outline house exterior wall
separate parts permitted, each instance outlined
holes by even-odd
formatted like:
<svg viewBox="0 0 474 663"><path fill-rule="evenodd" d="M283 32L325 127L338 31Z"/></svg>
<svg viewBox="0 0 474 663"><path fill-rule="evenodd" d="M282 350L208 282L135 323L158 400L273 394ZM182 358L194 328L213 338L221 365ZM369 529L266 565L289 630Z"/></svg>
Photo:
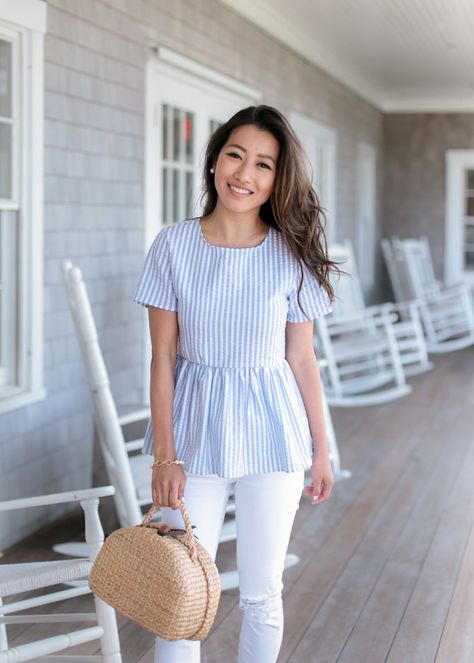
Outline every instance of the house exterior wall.
<svg viewBox="0 0 474 663"><path fill-rule="evenodd" d="M376 146L382 159L383 121L379 111L320 70L215 0L48 0L48 28L45 43L45 206L44 361L46 400L8 413L0 417L0 500L91 486L93 430L91 401L62 282L61 261L67 257L83 270L114 395L118 403L139 403L144 368L142 346L145 317L131 299L144 256L144 120L145 68L150 38L201 63L262 90L264 103L276 106L286 113L293 109L335 129L338 133L337 172L337 219L339 239L355 236L357 140L363 140ZM0 520L0 549L11 545L67 509L63 507L5 516Z"/></svg>
<svg viewBox="0 0 474 663"><path fill-rule="evenodd" d="M446 195L445 180L446 173L445 154L448 149L474 149L474 113L460 113L458 114L385 114L383 119L385 151L383 205L383 231L385 236L397 235L404 237L427 235L430 244L436 276L440 279L444 278L445 237L445 199Z"/></svg>

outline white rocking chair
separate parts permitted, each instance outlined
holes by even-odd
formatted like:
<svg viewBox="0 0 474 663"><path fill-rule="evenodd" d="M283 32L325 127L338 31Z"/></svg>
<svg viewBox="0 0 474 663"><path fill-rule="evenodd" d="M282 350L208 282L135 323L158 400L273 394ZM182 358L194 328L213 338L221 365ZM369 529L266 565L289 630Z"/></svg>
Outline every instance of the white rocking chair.
<svg viewBox="0 0 474 663"><path fill-rule="evenodd" d="M318 354L327 360L327 365L322 374L329 405L348 407L372 405L390 401L410 393L411 387L406 384L402 355L407 364L413 364L416 370L427 370L429 366L417 335L416 323L395 330L395 324L399 319L396 309L390 304L369 307L365 306L350 245L334 245L328 248L331 259L343 262L342 269L349 274L331 279L336 298L331 315L316 319L315 334L315 346Z"/></svg>
<svg viewBox="0 0 474 663"><path fill-rule="evenodd" d="M340 454L339 451L333 423L323 385L323 390L322 394L323 398L323 407L328 446L329 458L332 468L335 481L352 477L352 471L341 468ZM323 358L318 358L318 364L321 372L327 368L327 360Z"/></svg>
<svg viewBox="0 0 474 663"><path fill-rule="evenodd" d="M446 287L435 278L428 241L424 238L416 239L400 239L394 236L391 241L382 239L382 248L391 284L397 301L414 300L418 306L426 341L428 352L439 353L462 349L474 344L474 309L471 290L465 283Z"/></svg>
<svg viewBox="0 0 474 663"><path fill-rule="evenodd" d="M84 663L122 663L115 610L100 599L94 596L95 611L91 613L71 613L65 614L52 611L48 613L19 615L23 611L86 594L91 592L87 582L93 562L104 541L104 534L98 514L99 498L115 494L112 485L104 487L0 502L0 512L70 502L80 502L85 518L85 534L88 555L84 558L79 559L17 564L13 563L0 564L0 663L10 663L38 659L45 661L80 661ZM62 629L61 634L8 646L7 627L11 624L69 624L91 622L93 625L74 630ZM93 640L100 640L100 654L84 656L71 655L49 656L58 652ZM80 586L71 588L50 590L57 585L65 584L78 579L84 579ZM31 592L35 592L34 596L22 596ZM4 603L6 597L10 602Z"/></svg>
<svg viewBox="0 0 474 663"><path fill-rule="evenodd" d="M402 365L406 376L417 375L433 368L433 364L428 360L428 354L419 312L415 302L403 302L397 303L389 302L374 306L366 307L359 274L355 260L351 242L347 239L343 244L333 245L329 249L331 259L343 263L343 269L351 277L336 281L334 285L337 298L333 308L333 317L356 314L362 311L369 311L386 313L394 318L393 328Z"/></svg>

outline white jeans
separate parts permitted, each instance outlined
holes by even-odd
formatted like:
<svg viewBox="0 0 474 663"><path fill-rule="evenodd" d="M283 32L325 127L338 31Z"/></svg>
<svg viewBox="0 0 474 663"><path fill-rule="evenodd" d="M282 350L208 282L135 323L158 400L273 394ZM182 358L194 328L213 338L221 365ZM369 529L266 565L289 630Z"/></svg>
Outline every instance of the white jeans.
<svg viewBox="0 0 474 663"><path fill-rule="evenodd" d="M282 598L284 562L294 521L304 486L304 469L293 472L280 471L242 476L236 479L223 478L216 475L187 475L183 498L192 523L195 527L192 532L215 559L231 487L235 486L236 553L240 596L239 606L244 613L240 632L237 663L275 663L281 646L284 622ZM200 663L200 641L182 640L168 641L156 636L154 663ZM163 521L175 527L184 528L181 510L163 506L162 513Z"/></svg>

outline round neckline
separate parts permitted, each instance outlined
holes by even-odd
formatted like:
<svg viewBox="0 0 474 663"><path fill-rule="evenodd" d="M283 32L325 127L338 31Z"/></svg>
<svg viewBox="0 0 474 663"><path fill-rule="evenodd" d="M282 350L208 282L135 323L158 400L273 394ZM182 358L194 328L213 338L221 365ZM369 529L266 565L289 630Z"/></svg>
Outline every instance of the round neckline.
<svg viewBox="0 0 474 663"><path fill-rule="evenodd" d="M204 243L213 248L216 249L228 251L246 251L258 249L264 245L267 241L272 230L272 226L268 224L268 231L266 235L262 241L255 245L247 247L228 247L214 244L208 240L204 235L201 225L201 217L196 217L198 228L199 233Z"/></svg>

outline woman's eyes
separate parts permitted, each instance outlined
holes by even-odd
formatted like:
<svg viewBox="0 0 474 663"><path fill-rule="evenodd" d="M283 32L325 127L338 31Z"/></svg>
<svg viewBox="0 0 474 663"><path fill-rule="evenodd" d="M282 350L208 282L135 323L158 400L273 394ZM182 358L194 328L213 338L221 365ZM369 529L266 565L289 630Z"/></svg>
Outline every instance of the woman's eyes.
<svg viewBox="0 0 474 663"><path fill-rule="evenodd" d="M229 156L236 156L240 158L241 158L241 155L239 153L233 152L227 152L229 153L225 153ZM265 162L260 162L259 166L260 165L262 165L266 167L264 168L271 170L271 167Z"/></svg>

